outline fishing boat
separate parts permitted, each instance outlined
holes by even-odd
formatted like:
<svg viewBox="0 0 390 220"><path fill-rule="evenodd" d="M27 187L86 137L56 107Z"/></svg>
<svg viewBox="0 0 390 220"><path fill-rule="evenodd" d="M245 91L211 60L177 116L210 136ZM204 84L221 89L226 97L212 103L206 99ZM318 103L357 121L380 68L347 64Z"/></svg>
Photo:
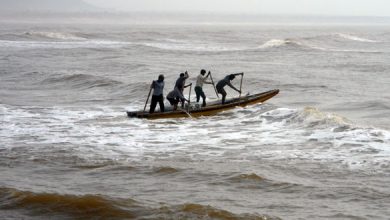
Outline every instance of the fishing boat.
<svg viewBox="0 0 390 220"><path fill-rule="evenodd" d="M225 101L225 104L222 104L220 100L210 103L206 107L202 107L198 104L193 105L193 104L186 105L184 108L178 109L174 111L172 108L168 108L163 112L157 112L151 113L144 111L127 111L128 117L133 118L161 119L166 118L194 117L209 116L217 114L224 111L232 109L236 107L242 107L255 104L262 103L278 94L280 90L277 89L266 92L229 99Z"/></svg>

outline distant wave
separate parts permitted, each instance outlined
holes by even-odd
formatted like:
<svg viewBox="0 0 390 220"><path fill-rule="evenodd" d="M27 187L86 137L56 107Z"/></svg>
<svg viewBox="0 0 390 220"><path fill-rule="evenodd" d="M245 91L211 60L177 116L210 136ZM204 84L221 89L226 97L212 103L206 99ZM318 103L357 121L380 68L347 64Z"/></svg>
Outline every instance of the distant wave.
<svg viewBox="0 0 390 220"><path fill-rule="evenodd" d="M45 32L31 31L20 34L21 33L9 33L0 35L0 47L17 48L28 49L32 48L45 49L63 49L86 48L116 48L125 47L134 44L131 42L123 41L119 40L107 39L105 37L101 38L97 35L87 34L80 34L60 32Z"/></svg>
<svg viewBox="0 0 390 220"><path fill-rule="evenodd" d="M86 40L86 38L79 36L78 36L75 34L59 32L38 32L33 31L29 32L26 32L25 35L31 37L37 37L53 39L66 40Z"/></svg>
<svg viewBox="0 0 390 220"><path fill-rule="evenodd" d="M41 85L46 86L56 86L61 85L75 88L84 89L90 89L96 87L114 87L123 83L121 82L104 77L92 76L93 75L83 74L73 74L71 75L58 75L52 76L40 82Z"/></svg>
<svg viewBox="0 0 390 220"><path fill-rule="evenodd" d="M18 48L23 49L37 48L48 49L62 49L85 48L112 48L125 47L133 44L129 42L112 41L106 40L96 40L76 41L58 42L46 41L42 41L20 40L16 41L10 40L0 40L0 47Z"/></svg>
<svg viewBox="0 0 390 220"><path fill-rule="evenodd" d="M335 36L348 40L354 41L365 42L369 42L371 43L378 42L373 40L363 38L356 36L348 34L338 33L336 34L335 35Z"/></svg>
<svg viewBox="0 0 390 220"><path fill-rule="evenodd" d="M268 49L288 47L326 51L356 52L353 50L334 48L328 48L328 43L335 40L344 40L371 43L378 42L373 40L350 34L344 33L327 34L309 37L303 37L280 39L271 39L256 47L238 44L236 45L195 40L170 38L151 38L139 39L135 41L99 39L99 36L88 35L79 33L63 32L30 31L20 34L7 34L1 35L0 46L6 47L27 48L53 48L58 49L65 48L110 48L125 47L130 45L135 46L148 47L162 50L181 51L217 52L239 51L243 51L261 49Z"/></svg>
<svg viewBox="0 0 390 220"><path fill-rule="evenodd" d="M312 36L299 38L298 39L305 41L314 41L318 43L325 43L329 41L336 40L341 40L339 39L350 41L366 42L370 43L379 42L377 41L365 38L360 37L352 34L342 33L334 33L332 34L325 34Z"/></svg>
<svg viewBox="0 0 390 220"><path fill-rule="evenodd" d="M263 49L261 50L267 49L288 47L295 48L315 50L334 52L345 52L366 53L381 53L380 51L366 50L362 50L346 49L341 47L335 46L328 46L326 45L332 45L332 41L340 39L340 38L346 40L351 41L366 42L371 43L378 42L373 40L362 38L352 35L337 33L339 34L324 35L320 35L311 37L307 37L291 39L287 38L288 39L272 39L267 41L258 47L257 49Z"/></svg>
<svg viewBox="0 0 390 220"><path fill-rule="evenodd" d="M80 40L74 41L69 41L69 39L62 41L48 41L48 39L34 39L36 40L29 39L25 40L23 39L21 40L0 40L0 47L19 48L23 48L27 49L31 48L60 49L87 48L118 48L132 46L145 47L158 49L162 50L181 51L190 51L211 52L230 51L234 51L245 50L245 48L231 47L221 45L202 43L197 43L176 41L172 40L168 41L135 42L121 41L117 41L97 39Z"/></svg>
<svg viewBox="0 0 390 220"><path fill-rule="evenodd" d="M222 45L212 44L201 43L191 42L184 43L171 40L171 42L154 42L140 43L139 45L166 50L181 51L189 51L210 52L216 52L233 51L237 51L246 50L249 48L230 47Z"/></svg>
<svg viewBox="0 0 390 220"><path fill-rule="evenodd" d="M283 40L279 39L271 39L273 40L269 40L262 45L258 47L263 49L270 48L279 47L291 44L292 46L293 44L297 45L299 44L297 44L291 40L287 39Z"/></svg>
<svg viewBox="0 0 390 220"><path fill-rule="evenodd" d="M271 39L258 47L259 49L278 48L287 46L304 48L320 50L326 50L325 48L319 47L312 45L306 44L297 40L289 39Z"/></svg>

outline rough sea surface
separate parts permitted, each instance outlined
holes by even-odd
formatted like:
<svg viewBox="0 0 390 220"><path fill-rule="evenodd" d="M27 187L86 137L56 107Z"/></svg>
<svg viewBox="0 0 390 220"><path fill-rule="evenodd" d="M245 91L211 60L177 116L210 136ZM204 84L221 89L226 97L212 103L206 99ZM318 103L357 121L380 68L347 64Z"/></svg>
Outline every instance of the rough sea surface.
<svg viewBox="0 0 390 220"><path fill-rule="evenodd" d="M241 25L237 24L145 25L12 24L0 23L0 219L7 219L389 219L390 213L390 30L386 25L365 26L353 25ZM211 70L215 82L230 73L244 72L243 92L252 94L280 88L280 94L265 103L227 111L211 117L155 120L127 119L126 110L139 110L143 108L151 81L164 73L166 82L165 95L171 90L178 75L188 69L193 84L201 68ZM212 86L204 85L209 102L217 99ZM230 97L238 96L237 92L227 89ZM232 82L239 87L238 78Z"/></svg>

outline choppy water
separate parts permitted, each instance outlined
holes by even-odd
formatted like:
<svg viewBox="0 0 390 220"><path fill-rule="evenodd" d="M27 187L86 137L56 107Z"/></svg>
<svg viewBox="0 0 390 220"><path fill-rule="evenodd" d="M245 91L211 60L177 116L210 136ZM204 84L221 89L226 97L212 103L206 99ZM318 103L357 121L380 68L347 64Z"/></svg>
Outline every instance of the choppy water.
<svg viewBox="0 0 390 220"><path fill-rule="evenodd" d="M388 219L390 200L390 95L390 33L387 26L326 26L196 25L97 26L85 25L7 25L3 23L0 27L0 140L0 211L2 219L88 219L92 218L187 219ZM166 94L181 71L189 70L192 83L201 68L210 69L216 81L228 73L245 72L244 91L253 93L280 88L281 93L264 104L235 109L215 116L194 119L144 120L127 118L124 111L143 109L150 82L160 74L166 74ZM205 84L205 90L210 100L216 100L213 89ZM228 91L231 96L238 95L233 91Z"/></svg>

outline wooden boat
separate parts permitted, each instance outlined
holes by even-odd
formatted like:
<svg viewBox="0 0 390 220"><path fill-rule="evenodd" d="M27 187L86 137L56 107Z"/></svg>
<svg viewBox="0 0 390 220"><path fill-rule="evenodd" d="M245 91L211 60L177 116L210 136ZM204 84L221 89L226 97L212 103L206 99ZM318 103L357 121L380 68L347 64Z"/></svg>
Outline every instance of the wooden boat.
<svg viewBox="0 0 390 220"><path fill-rule="evenodd" d="M231 109L239 106L242 107L254 104L261 103L273 97L279 93L278 89L252 95L243 96L243 97L226 100L224 105L222 105L220 100L209 104L205 107L200 107L199 104L187 106L185 108L174 111L171 109L166 109L165 112L157 112L150 114L149 112L141 111L137 111L127 112L128 117L133 118L140 118L157 119L168 118L191 117L208 116L217 114L217 113Z"/></svg>

